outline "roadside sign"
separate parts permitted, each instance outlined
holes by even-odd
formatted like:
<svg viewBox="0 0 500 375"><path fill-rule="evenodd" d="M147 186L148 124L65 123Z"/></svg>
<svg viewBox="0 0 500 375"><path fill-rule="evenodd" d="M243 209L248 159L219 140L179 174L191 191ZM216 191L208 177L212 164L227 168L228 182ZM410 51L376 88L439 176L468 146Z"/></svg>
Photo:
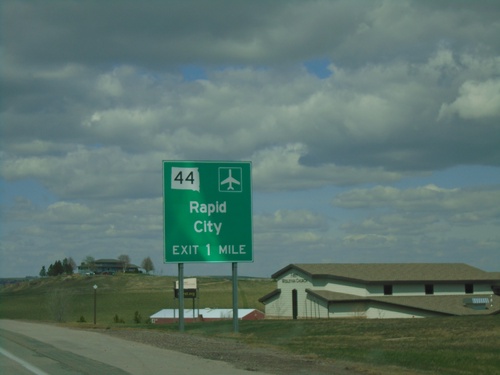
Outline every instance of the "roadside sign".
<svg viewBox="0 0 500 375"><path fill-rule="evenodd" d="M197 279L195 278L185 278L184 281L183 286L184 298L196 298L197 296ZM174 298L179 298L179 281L174 282Z"/></svg>
<svg viewBox="0 0 500 375"><path fill-rule="evenodd" d="M197 289L197 279L195 278L185 278L183 281L184 290L189 289ZM175 289L179 289L179 282L178 279L175 283Z"/></svg>
<svg viewBox="0 0 500 375"><path fill-rule="evenodd" d="M164 227L165 263L214 262L253 262L252 221L251 162L173 161L163 161Z"/></svg>

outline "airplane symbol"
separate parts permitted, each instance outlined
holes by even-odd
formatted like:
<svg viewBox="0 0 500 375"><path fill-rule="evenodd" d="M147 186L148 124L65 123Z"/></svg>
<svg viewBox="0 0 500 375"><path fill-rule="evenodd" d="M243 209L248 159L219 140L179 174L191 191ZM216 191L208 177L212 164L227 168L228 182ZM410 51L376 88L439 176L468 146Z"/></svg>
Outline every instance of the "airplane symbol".
<svg viewBox="0 0 500 375"><path fill-rule="evenodd" d="M227 190L234 190L233 185L233 183L239 185L240 185L240 182L234 178L232 177L232 173L230 168L229 170L229 177L225 179L221 182L221 185L224 185L229 184Z"/></svg>

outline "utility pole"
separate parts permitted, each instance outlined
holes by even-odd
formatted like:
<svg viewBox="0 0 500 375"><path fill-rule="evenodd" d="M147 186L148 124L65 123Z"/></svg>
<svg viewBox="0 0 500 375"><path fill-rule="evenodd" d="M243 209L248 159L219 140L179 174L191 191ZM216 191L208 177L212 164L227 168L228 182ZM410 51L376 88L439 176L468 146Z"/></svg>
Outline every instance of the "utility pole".
<svg viewBox="0 0 500 375"><path fill-rule="evenodd" d="M96 325L96 294L98 286L96 285L93 286L94 292L94 325Z"/></svg>

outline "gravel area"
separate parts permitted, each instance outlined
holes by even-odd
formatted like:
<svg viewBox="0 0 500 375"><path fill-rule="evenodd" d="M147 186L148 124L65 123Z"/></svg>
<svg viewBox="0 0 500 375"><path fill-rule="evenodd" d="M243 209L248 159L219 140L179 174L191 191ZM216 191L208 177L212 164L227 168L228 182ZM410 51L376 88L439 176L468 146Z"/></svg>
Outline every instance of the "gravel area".
<svg viewBox="0 0 500 375"><path fill-rule="evenodd" d="M267 348L253 347L234 339L210 338L184 333L161 332L148 330L124 329L102 330L102 333L128 340L139 342L157 347L185 353L208 359L224 361L233 364L236 368L252 371L266 372L270 374L283 375L305 374L310 375L336 374L343 375L357 375L363 373L349 365L334 361L319 359L312 356L298 356L273 348Z"/></svg>

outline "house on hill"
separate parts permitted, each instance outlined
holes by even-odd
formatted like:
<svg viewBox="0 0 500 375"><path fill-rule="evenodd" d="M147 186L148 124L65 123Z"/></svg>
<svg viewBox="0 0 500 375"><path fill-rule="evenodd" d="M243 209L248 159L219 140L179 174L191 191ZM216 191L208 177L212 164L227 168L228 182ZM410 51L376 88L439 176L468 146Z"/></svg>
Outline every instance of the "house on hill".
<svg viewBox="0 0 500 375"><path fill-rule="evenodd" d="M118 272L135 273L139 273L139 267L131 263L127 264L117 259L97 259L92 265L84 264L78 266L78 273L83 274L91 273L100 274L113 274Z"/></svg>
<svg viewBox="0 0 500 375"><path fill-rule="evenodd" d="M496 293L500 288L500 272L486 272L465 264L437 264L419 263L417 264L291 264L271 275L277 282L277 289L258 300L265 305L266 318L326 318L349 317L380 318L405 318L462 315L484 315L500 313L500 297Z"/></svg>

